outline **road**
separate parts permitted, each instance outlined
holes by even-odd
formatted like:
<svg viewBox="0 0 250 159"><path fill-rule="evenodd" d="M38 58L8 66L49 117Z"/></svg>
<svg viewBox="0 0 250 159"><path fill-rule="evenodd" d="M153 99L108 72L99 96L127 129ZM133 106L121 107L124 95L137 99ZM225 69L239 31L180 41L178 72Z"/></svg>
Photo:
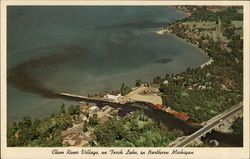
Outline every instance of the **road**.
<svg viewBox="0 0 250 159"><path fill-rule="evenodd" d="M225 114L223 112L223 115L216 120L208 124L197 131L184 140L179 143L174 146L176 147L183 147L187 145L192 141L196 139L206 133L211 130L218 125L224 121L237 112L241 110L243 110L243 104L242 102L238 104L233 108L233 109L229 111Z"/></svg>
<svg viewBox="0 0 250 159"><path fill-rule="evenodd" d="M230 52L229 48L226 47L224 43L224 41L222 37L221 26L221 21L219 17L218 22L218 24L216 26L216 33L221 46L223 47L221 48L223 48L228 52Z"/></svg>

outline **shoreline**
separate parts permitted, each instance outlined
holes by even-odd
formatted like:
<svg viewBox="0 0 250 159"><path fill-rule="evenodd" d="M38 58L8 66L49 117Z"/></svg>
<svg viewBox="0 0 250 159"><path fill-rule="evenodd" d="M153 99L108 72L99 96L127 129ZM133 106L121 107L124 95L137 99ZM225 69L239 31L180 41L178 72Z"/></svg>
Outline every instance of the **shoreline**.
<svg viewBox="0 0 250 159"><path fill-rule="evenodd" d="M188 17L192 16L191 15L191 13L187 12L183 11L185 10L179 9L179 8L175 6L174 8L180 13L181 13L187 16Z"/></svg>
<svg viewBox="0 0 250 159"><path fill-rule="evenodd" d="M188 18L183 21L173 23L170 25L165 27L160 31L166 30L166 35L170 35L174 36L183 41L203 51L208 56L208 60L197 67L197 70L203 72L202 70L216 71L216 66L218 65L222 67L221 72L228 76L226 78L228 81L238 79L237 71L231 71L236 74L234 74L234 78L228 75L226 70L227 68L221 66L227 65L231 65L235 63L234 60L227 61L225 62L223 57L217 56L220 52L224 56L223 48L218 45L217 44L213 37L213 34L209 35L204 33L206 31L209 31L215 29L212 26L216 24L217 18L210 19L206 17L199 20L201 15L200 10L192 7L188 9L184 7L183 11L181 7L180 8L176 8L176 10L186 12L190 11L192 19L191 18L192 23L189 25L182 24L186 22L190 22L190 19ZM214 91L218 91L222 90L224 85L225 81L216 81L219 75L214 75L215 78L213 79L214 83ZM200 21L208 22L207 26L212 22L213 22L209 28L204 27L208 30L203 31L200 35L199 31L203 29L205 24L199 25ZM194 116L198 118L202 121L208 120L205 116L205 118L200 115L196 115L196 114L189 110L184 110L185 113L190 112ZM242 94L236 93L232 94L237 98L233 99L238 102L242 98ZM211 117L214 114L220 113L221 111L217 111L217 113L209 111L207 108L203 108ZM241 89L239 83L238 85L229 85L232 89L236 88L240 91ZM241 46L242 42L239 41L239 45L232 45L236 49L240 49L244 46ZM230 38L237 43L236 40L238 39L231 38L234 36L230 34L229 37ZM238 65L237 68L241 69L240 61L236 61ZM192 14L192 12L198 10L197 16ZM223 102L228 104L229 109L231 105L227 100ZM236 56L242 57L239 55L231 55L232 59ZM231 13L235 11L233 11L229 10L225 13ZM219 98L215 98L215 102L218 102ZM238 18L232 18L230 21L237 19ZM224 107L222 107L222 111L223 110L227 109ZM194 108L196 106L189 103ZM204 66L210 65L208 68ZM219 48L215 48L214 44L215 45ZM214 63L215 58L217 63ZM226 97L230 94L225 94ZM206 114L205 112L200 114ZM168 98L173 97L172 95ZM236 52L239 54L241 52ZM177 108L182 109L177 106ZM240 20L240 16L238 19ZM191 34L187 34L191 32ZM207 41L203 41L207 39ZM240 36L239 39L240 41ZM212 84L207 84L210 85Z"/></svg>
<svg viewBox="0 0 250 159"><path fill-rule="evenodd" d="M201 50L203 52L209 57L208 61L205 62L197 66L198 67L202 68L201 69L205 67L207 65L209 65L213 63L215 61L211 58L213 57L208 56L207 52L204 50L200 48L199 48L197 44L194 44L188 41L187 40L187 39L179 37L176 35L172 33L165 29L163 29L156 31L151 31L154 33L158 35L162 35L166 34L164 35L169 35L173 36L181 41L182 41L189 44L190 45L191 45L196 48Z"/></svg>
<svg viewBox="0 0 250 159"><path fill-rule="evenodd" d="M201 65L200 66L201 69L208 65L212 64L214 61L210 56L209 60Z"/></svg>

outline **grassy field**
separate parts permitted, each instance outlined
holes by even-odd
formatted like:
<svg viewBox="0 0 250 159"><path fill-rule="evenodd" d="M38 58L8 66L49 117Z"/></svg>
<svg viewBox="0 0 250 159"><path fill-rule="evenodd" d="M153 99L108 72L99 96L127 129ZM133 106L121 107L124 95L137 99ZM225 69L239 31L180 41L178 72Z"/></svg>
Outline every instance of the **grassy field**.
<svg viewBox="0 0 250 159"><path fill-rule="evenodd" d="M239 9L238 8L237 13L242 14L243 14L243 9Z"/></svg>
<svg viewBox="0 0 250 159"><path fill-rule="evenodd" d="M242 30L243 26L243 21L231 21L232 25L237 28L241 28Z"/></svg>
<svg viewBox="0 0 250 159"><path fill-rule="evenodd" d="M203 41L208 43L207 39L212 39L214 41L218 41L218 38L216 34L216 24L215 22L207 21L202 21L200 22L194 21L190 22L186 22L182 23L184 25L183 28L184 33L189 37L197 40L198 39L203 39L205 40Z"/></svg>

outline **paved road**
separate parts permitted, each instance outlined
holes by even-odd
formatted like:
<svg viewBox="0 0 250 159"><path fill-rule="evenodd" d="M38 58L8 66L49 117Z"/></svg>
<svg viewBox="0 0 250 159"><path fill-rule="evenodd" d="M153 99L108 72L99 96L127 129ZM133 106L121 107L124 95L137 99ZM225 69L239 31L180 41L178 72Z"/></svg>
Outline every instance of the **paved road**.
<svg viewBox="0 0 250 159"><path fill-rule="evenodd" d="M233 110L227 112L226 114L222 113L224 114L216 120L208 124L194 133L184 140L179 143L174 146L176 147L183 147L187 145L192 141L203 135L205 133L211 130L218 125L231 116L237 112L241 110L243 110L243 104L242 102L238 104L232 109Z"/></svg>

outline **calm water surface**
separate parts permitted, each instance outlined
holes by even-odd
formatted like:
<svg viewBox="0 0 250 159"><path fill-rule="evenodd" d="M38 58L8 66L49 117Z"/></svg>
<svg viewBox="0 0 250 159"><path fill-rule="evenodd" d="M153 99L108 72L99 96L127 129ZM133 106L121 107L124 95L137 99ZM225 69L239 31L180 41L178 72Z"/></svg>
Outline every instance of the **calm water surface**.
<svg viewBox="0 0 250 159"><path fill-rule="evenodd" d="M44 97L44 94L51 92L64 92L83 95L91 94L119 89L123 81L132 87L138 78L149 82L154 76L159 75L161 76L167 73L177 73L182 71L189 67L195 67L207 61L208 57L200 50L182 41L171 35L158 35L153 32L173 22L186 16L178 12L172 7L156 7L98 6L84 6L60 7L56 6L52 7L35 7L29 6L15 7L8 7L8 53L7 57L8 69L8 92L7 96L8 110L8 121L18 120L25 115L29 115L32 117L44 117L54 111L58 111L61 104L74 104L76 103L60 99ZM165 59L171 59L166 62L160 62Z"/></svg>

